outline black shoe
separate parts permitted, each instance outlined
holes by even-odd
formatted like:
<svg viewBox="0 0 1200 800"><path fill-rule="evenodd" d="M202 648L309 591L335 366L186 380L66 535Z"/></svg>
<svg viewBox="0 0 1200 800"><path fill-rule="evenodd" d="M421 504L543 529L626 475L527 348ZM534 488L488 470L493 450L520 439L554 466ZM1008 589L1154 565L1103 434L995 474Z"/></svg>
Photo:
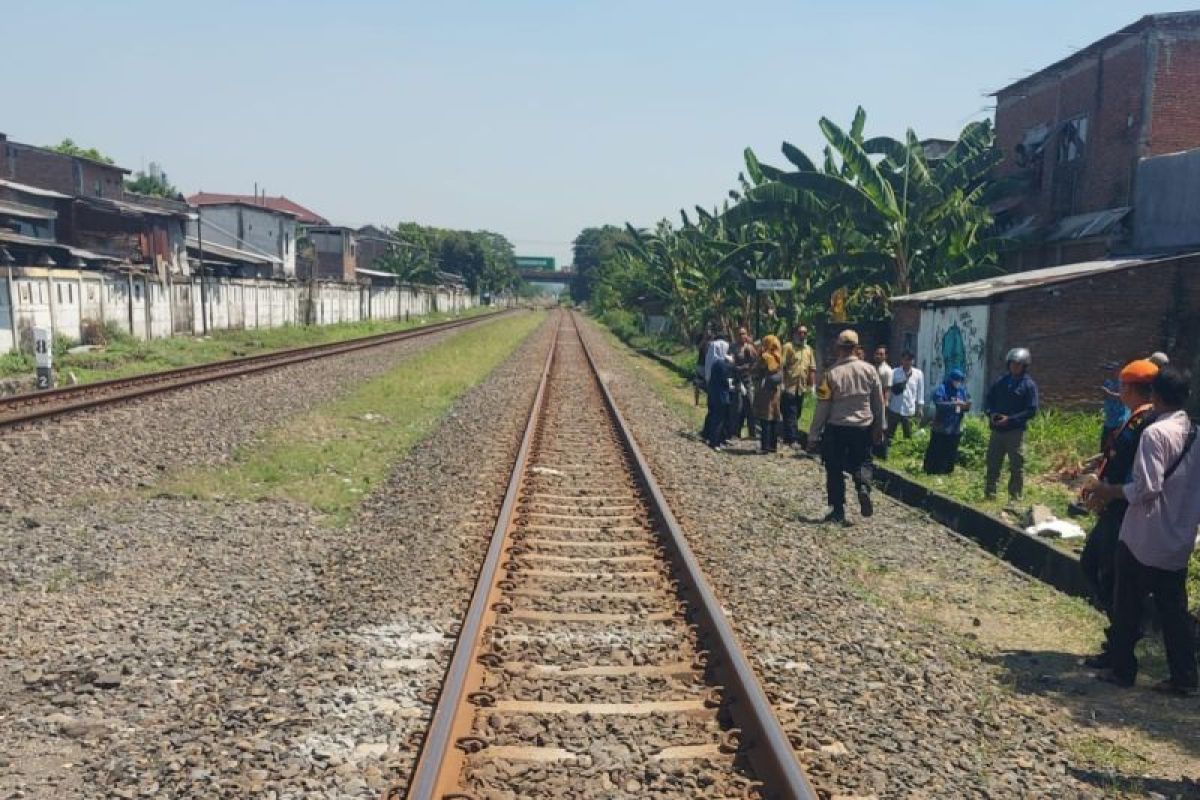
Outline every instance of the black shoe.
<svg viewBox="0 0 1200 800"><path fill-rule="evenodd" d="M834 509L827 514L822 520L823 523L831 523L844 525L848 525L843 509Z"/></svg>
<svg viewBox="0 0 1200 800"><path fill-rule="evenodd" d="M1121 677L1110 669L1096 675L1096 679L1103 682L1115 685L1122 688L1131 688L1136 684L1134 680Z"/></svg>
<svg viewBox="0 0 1200 800"><path fill-rule="evenodd" d="M873 516L873 506L870 494L870 489L866 486L862 486L857 489L857 496L861 514L864 518Z"/></svg>
<svg viewBox="0 0 1200 800"><path fill-rule="evenodd" d="M1085 658L1083 662L1084 666L1091 669L1107 669L1111 668L1111 657L1107 651L1103 651L1098 654Z"/></svg>

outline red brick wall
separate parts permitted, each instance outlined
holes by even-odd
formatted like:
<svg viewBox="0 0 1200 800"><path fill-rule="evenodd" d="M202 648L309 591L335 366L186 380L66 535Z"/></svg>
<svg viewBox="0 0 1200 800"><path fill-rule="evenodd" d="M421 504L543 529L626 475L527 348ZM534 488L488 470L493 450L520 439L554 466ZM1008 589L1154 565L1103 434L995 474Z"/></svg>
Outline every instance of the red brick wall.
<svg viewBox="0 0 1200 800"><path fill-rule="evenodd" d="M123 171L118 167L76 158L17 143L10 143L14 152L8 159L6 176L15 181L71 195L99 196L120 199L123 195Z"/></svg>
<svg viewBox="0 0 1200 800"><path fill-rule="evenodd" d="M1178 363L1189 364L1196 355L1196 342L1187 334L1200 320L1200 257L1194 256L1038 289L1007 294L992 307L989 328L989 381L1004 370L1004 355L1010 347L1025 346L1033 353L1033 372L1048 406L1093 408L1100 406L1099 383L1105 376L1099 365L1108 360L1123 362L1148 355L1155 350L1166 350Z"/></svg>
<svg viewBox="0 0 1200 800"><path fill-rule="evenodd" d="M917 350L915 345L920 322L920 307L915 304L904 303L893 306L892 313L891 332L889 350L889 362L894 364L898 362L900 355L905 348L906 337L912 342L912 350Z"/></svg>
<svg viewBox="0 0 1200 800"><path fill-rule="evenodd" d="M1020 212L1037 214L1043 222L1075 214L1104 209L1130 203L1133 171L1136 162L1144 82L1145 45L1142 37L1124 40L1057 75L1049 75L1035 81L1010 88L999 94L996 116L997 142L1005 158L998 170L1001 175L1012 175L1024 171L1016 162L1015 150L1028 130L1044 123L1050 127L1040 177ZM1061 166L1057 161L1061 127L1066 121L1085 114L1089 117L1086 149L1082 159ZM1056 183L1061 187L1071 179L1074 172L1074 191L1056 188L1066 196L1055 203Z"/></svg>
<svg viewBox="0 0 1200 800"><path fill-rule="evenodd" d="M1145 155L1158 155L1200 147L1200 32L1165 37L1158 42L1152 106L1153 112L1149 135L1149 152Z"/></svg>

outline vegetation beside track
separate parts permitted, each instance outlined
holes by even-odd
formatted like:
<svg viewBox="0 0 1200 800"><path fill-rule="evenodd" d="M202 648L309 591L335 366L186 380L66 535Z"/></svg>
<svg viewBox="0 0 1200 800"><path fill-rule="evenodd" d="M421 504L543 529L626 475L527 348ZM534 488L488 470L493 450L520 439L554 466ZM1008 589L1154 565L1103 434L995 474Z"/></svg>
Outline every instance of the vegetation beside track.
<svg viewBox="0 0 1200 800"><path fill-rule="evenodd" d="M517 348L545 317L541 312L515 315L463 331L411 357L389 373L361 385L341 400L287 421L259 443L247 446L225 467L190 471L170 478L160 490L202 498L231 497L242 499L287 498L328 514L336 524L344 521L360 499L386 478L392 465L435 427L458 397L484 378Z"/></svg>
<svg viewBox="0 0 1200 800"><path fill-rule="evenodd" d="M66 349L76 343L63 339L55 339L55 366L59 385L65 385L69 371L81 384L126 377L295 347L324 344L367 336L404 330L440 321L488 313L494 309L482 306L459 314L439 313L411 318L407 321L377 320L321 326L292 325L276 328L217 331L207 337L176 336L143 341L113 327L105 330L106 345L92 351L70 354ZM32 376L34 369L32 356L24 351L0 355L0 377Z"/></svg>

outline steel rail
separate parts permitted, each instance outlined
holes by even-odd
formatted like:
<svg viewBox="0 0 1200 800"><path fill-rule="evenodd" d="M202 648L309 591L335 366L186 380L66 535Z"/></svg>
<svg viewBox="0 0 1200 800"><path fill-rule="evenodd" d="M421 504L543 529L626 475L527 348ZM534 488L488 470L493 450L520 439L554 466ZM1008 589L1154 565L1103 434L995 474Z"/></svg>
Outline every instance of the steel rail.
<svg viewBox="0 0 1200 800"><path fill-rule="evenodd" d="M453 764L455 734L461 713L473 708L464 701L474 666L473 656L484 627L504 550L513 510L518 500L526 464L535 438L551 370L556 354L560 326L556 323L554 336L547 354L505 495L464 621L460 628L452 659L439 693L436 707L424 740L418 761L410 780L407 797L434 800L448 761ZM385 800L399 800L399 794L392 790L384 793Z"/></svg>
<svg viewBox="0 0 1200 800"><path fill-rule="evenodd" d="M42 392L21 394L0 399L0 429L83 410L114 404L212 381L243 376L298 363L417 338L495 318L513 312L504 311L474 317L430 324L407 330L373 335L337 342L290 348L259 354L55 389Z"/></svg>
<svg viewBox="0 0 1200 800"><path fill-rule="evenodd" d="M578 317L572 312L571 317L587 360L617 429L636 465L636 476L648 496L651 508L668 534L668 550L681 574L680 589L689 606L697 611L701 639L713 656L709 663L730 698L731 715L746 735L747 757L770 794L788 800L817 800L817 793L808 781L789 741L739 644L738 640L686 539L633 435L608 387L601 378L599 369L579 325Z"/></svg>
<svg viewBox="0 0 1200 800"><path fill-rule="evenodd" d="M667 533L666 549L679 577L679 591L696 614L701 640L710 653L708 664L724 691L731 717L742 731L747 758L769 797L790 800L816 800L817 796L801 769L789 741L754 674L701 569L599 371L574 314L569 316L607 411L622 442L635 464L635 476L647 495L651 511ZM456 735L468 726L475 709L467 700L480 666L473 660L487 623L494 615L493 603L497 590L497 580L531 451L545 405L545 395L558 346L560 325L555 326L554 339L546 358L505 495L452 657L405 796L409 800L438 800L460 796L439 794L461 766L464 757L455 751ZM399 787L384 791L382 800L401 800Z"/></svg>

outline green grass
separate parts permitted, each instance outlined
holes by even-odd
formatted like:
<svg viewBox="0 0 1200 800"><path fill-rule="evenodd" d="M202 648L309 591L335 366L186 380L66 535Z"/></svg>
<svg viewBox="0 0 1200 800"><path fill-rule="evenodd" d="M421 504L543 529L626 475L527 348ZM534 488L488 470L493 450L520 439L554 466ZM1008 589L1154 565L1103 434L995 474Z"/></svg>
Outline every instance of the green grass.
<svg viewBox="0 0 1200 800"><path fill-rule="evenodd" d="M65 353L66 342L56 343L55 366L59 385L65 385L68 370L82 383L136 375L294 347L336 342L359 337L403 330L455 317L447 313L438 313L403 321L369 321L322 326L293 325L276 328L218 331L207 337L177 336L143 341L111 328L105 331L107 342L102 349L73 355ZM12 352L0 356L0 378L33 374L32 357L23 352ZM491 308L483 307L469 310L458 316L470 316L492 312Z"/></svg>
<svg viewBox="0 0 1200 800"><path fill-rule="evenodd" d="M362 384L346 397L310 413L289 420L259 443L239 451L231 465L213 469L192 470L168 478L159 491L201 498L232 497L242 499L288 498L331 516L334 524L345 521L360 499L386 478L392 465L436 426L455 400L507 358L545 317L541 312L512 316L463 332L412 357L387 374Z"/></svg>

